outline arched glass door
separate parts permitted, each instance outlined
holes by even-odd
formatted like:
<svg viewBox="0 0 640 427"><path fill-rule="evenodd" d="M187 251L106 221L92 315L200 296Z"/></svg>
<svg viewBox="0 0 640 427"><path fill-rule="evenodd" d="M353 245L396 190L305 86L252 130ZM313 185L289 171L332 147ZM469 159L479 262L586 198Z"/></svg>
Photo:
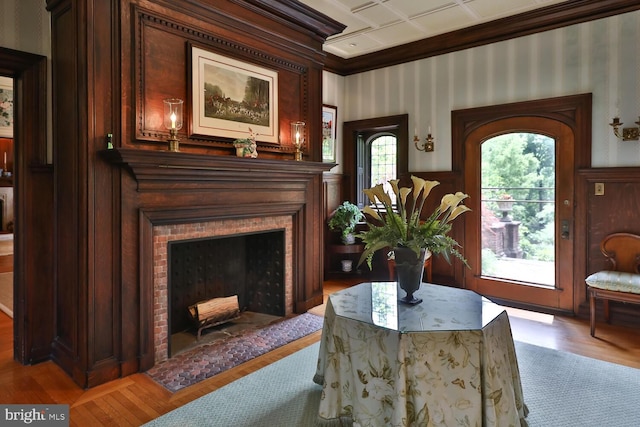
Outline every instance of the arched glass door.
<svg viewBox="0 0 640 427"><path fill-rule="evenodd" d="M465 218L464 253L472 271L465 271L465 285L483 295L524 304L571 311L573 302L573 198L574 140L572 130L561 122L546 118L521 116L503 119L490 122L469 133L465 140L465 190L470 196L465 202L472 210Z"/></svg>
<svg viewBox="0 0 640 427"><path fill-rule="evenodd" d="M545 135L530 133L507 133L483 141L481 149L481 276L490 277L554 288L556 283L555 269L555 140Z"/></svg>

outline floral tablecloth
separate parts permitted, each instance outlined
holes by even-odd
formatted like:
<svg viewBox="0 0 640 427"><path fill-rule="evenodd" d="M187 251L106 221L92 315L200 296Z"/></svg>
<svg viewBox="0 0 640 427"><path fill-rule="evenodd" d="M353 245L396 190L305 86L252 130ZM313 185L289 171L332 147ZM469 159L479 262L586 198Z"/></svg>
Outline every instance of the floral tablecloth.
<svg viewBox="0 0 640 427"><path fill-rule="evenodd" d="M527 409L524 403L517 361L507 313L500 307L471 291L423 283L416 296L425 300L414 307L397 303L398 294L404 295L394 282L364 283L331 295L327 305L315 381L323 386L317 425L323 426L461 426L526 426Z"/></svg>

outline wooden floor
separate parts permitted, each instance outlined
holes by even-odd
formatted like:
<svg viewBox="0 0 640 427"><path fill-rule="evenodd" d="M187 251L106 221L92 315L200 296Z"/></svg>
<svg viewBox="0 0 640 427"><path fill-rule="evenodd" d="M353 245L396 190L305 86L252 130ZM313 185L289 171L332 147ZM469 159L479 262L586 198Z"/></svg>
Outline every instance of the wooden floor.
<svg viewBox="0 0 640 427"><path fill-rule="evenodd" d="M318 341L320 337L320 331L266 354L205 381L173 394L156 384L144 374L137 374L102 385L86 391L81 389L54 363L46 362L33 366L23 366L13 361L12 335L12 320L0 312L0 403L53 403L70 405L71 426L138 426L290 354ZM508 309L514 338L520 341L583 355L633 367L640 368L640 330L600 324L597 330L598 339L589 336L589 326L587 320L538 314L520 310ZM327 295L351 285L356 282L340 281L325 282L325 301ZM314 313L323 314L324 306L313 308Z"/></svg>

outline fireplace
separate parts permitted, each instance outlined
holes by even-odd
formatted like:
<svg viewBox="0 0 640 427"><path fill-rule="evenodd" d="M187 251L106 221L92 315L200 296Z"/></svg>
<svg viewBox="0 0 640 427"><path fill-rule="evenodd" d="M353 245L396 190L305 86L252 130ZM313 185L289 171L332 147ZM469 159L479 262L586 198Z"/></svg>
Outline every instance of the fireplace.
<svg viewBox="0 0 640 427"><path fill-rule="evenodd" d="M278 316L285 316L284 257L284 230L257 232L229 236L168 242L168 290L169 336L188 330L201 335L197 328L209 324L213 326L237 316L238 312L242 313L247 311ZM235 297L234 303L225 309L213 308L204 317L194 316L199 303L208 302L210 308L214 300L222 300L229 297ZM175 348L170 340L168 353L175 354Z"/></svg>
<svg viewBox="0 0 640 427"><path fill-rule="evenodd" d="M210 238L284 230L284 316L305 312L323 302L322 282L324 205L323 173L331 168L333 164L305 161L285 161L273 158L245 159L227 156L128 148L116 148L100 152L106 160L123 168L127 172L121 175L121 196L118 209L119 238L113 238L113 233L103 232L106 240L119 246L120 257L114 265L119 271L121 285L108 290L120 304L114 307L104 306L104 320L94 330L107 331L115 327L106 311L113 311L121 327L117 339L123 343L119 356L114 360L123 375L147 370L169 357L170 323L168 277L169 243ZM99 374L109 378L110 370L100 367ZM107 334L101 333L107 347L110 342Z"/></svg>
<svg viewBox="0 0 640 427"><path fill-rule="evenodd" d="M196 223L154 226L154 338L155 364L170 357L170 335L188 327L187 306L211 298L237 294L240 308L260 313L285 316L293 313L292 269L292 220L290 216L274 216L270 217L212 221ZM220 259L225 255L237 255L224 260ZM195 271L209 267L210 271Z"/></svg>

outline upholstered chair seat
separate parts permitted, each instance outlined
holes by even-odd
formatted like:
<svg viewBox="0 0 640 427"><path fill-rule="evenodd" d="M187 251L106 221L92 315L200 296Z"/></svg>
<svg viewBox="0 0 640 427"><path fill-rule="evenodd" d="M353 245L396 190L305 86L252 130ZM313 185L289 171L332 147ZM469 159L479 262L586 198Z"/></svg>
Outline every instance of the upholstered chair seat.
<svg viewBox="0 0 640 427"><path fill-rule="evenodd" d="M596 304L596 299L602 299L604 307L605 321L610 322L609 300L629 303L640 304L640 236L629 233L616 233L606 236L602 241L600 247L602 253L610 264L611 268L590 274L585 280L589 296L590 306L590 330L591 336L595 336Z"/></svg>

